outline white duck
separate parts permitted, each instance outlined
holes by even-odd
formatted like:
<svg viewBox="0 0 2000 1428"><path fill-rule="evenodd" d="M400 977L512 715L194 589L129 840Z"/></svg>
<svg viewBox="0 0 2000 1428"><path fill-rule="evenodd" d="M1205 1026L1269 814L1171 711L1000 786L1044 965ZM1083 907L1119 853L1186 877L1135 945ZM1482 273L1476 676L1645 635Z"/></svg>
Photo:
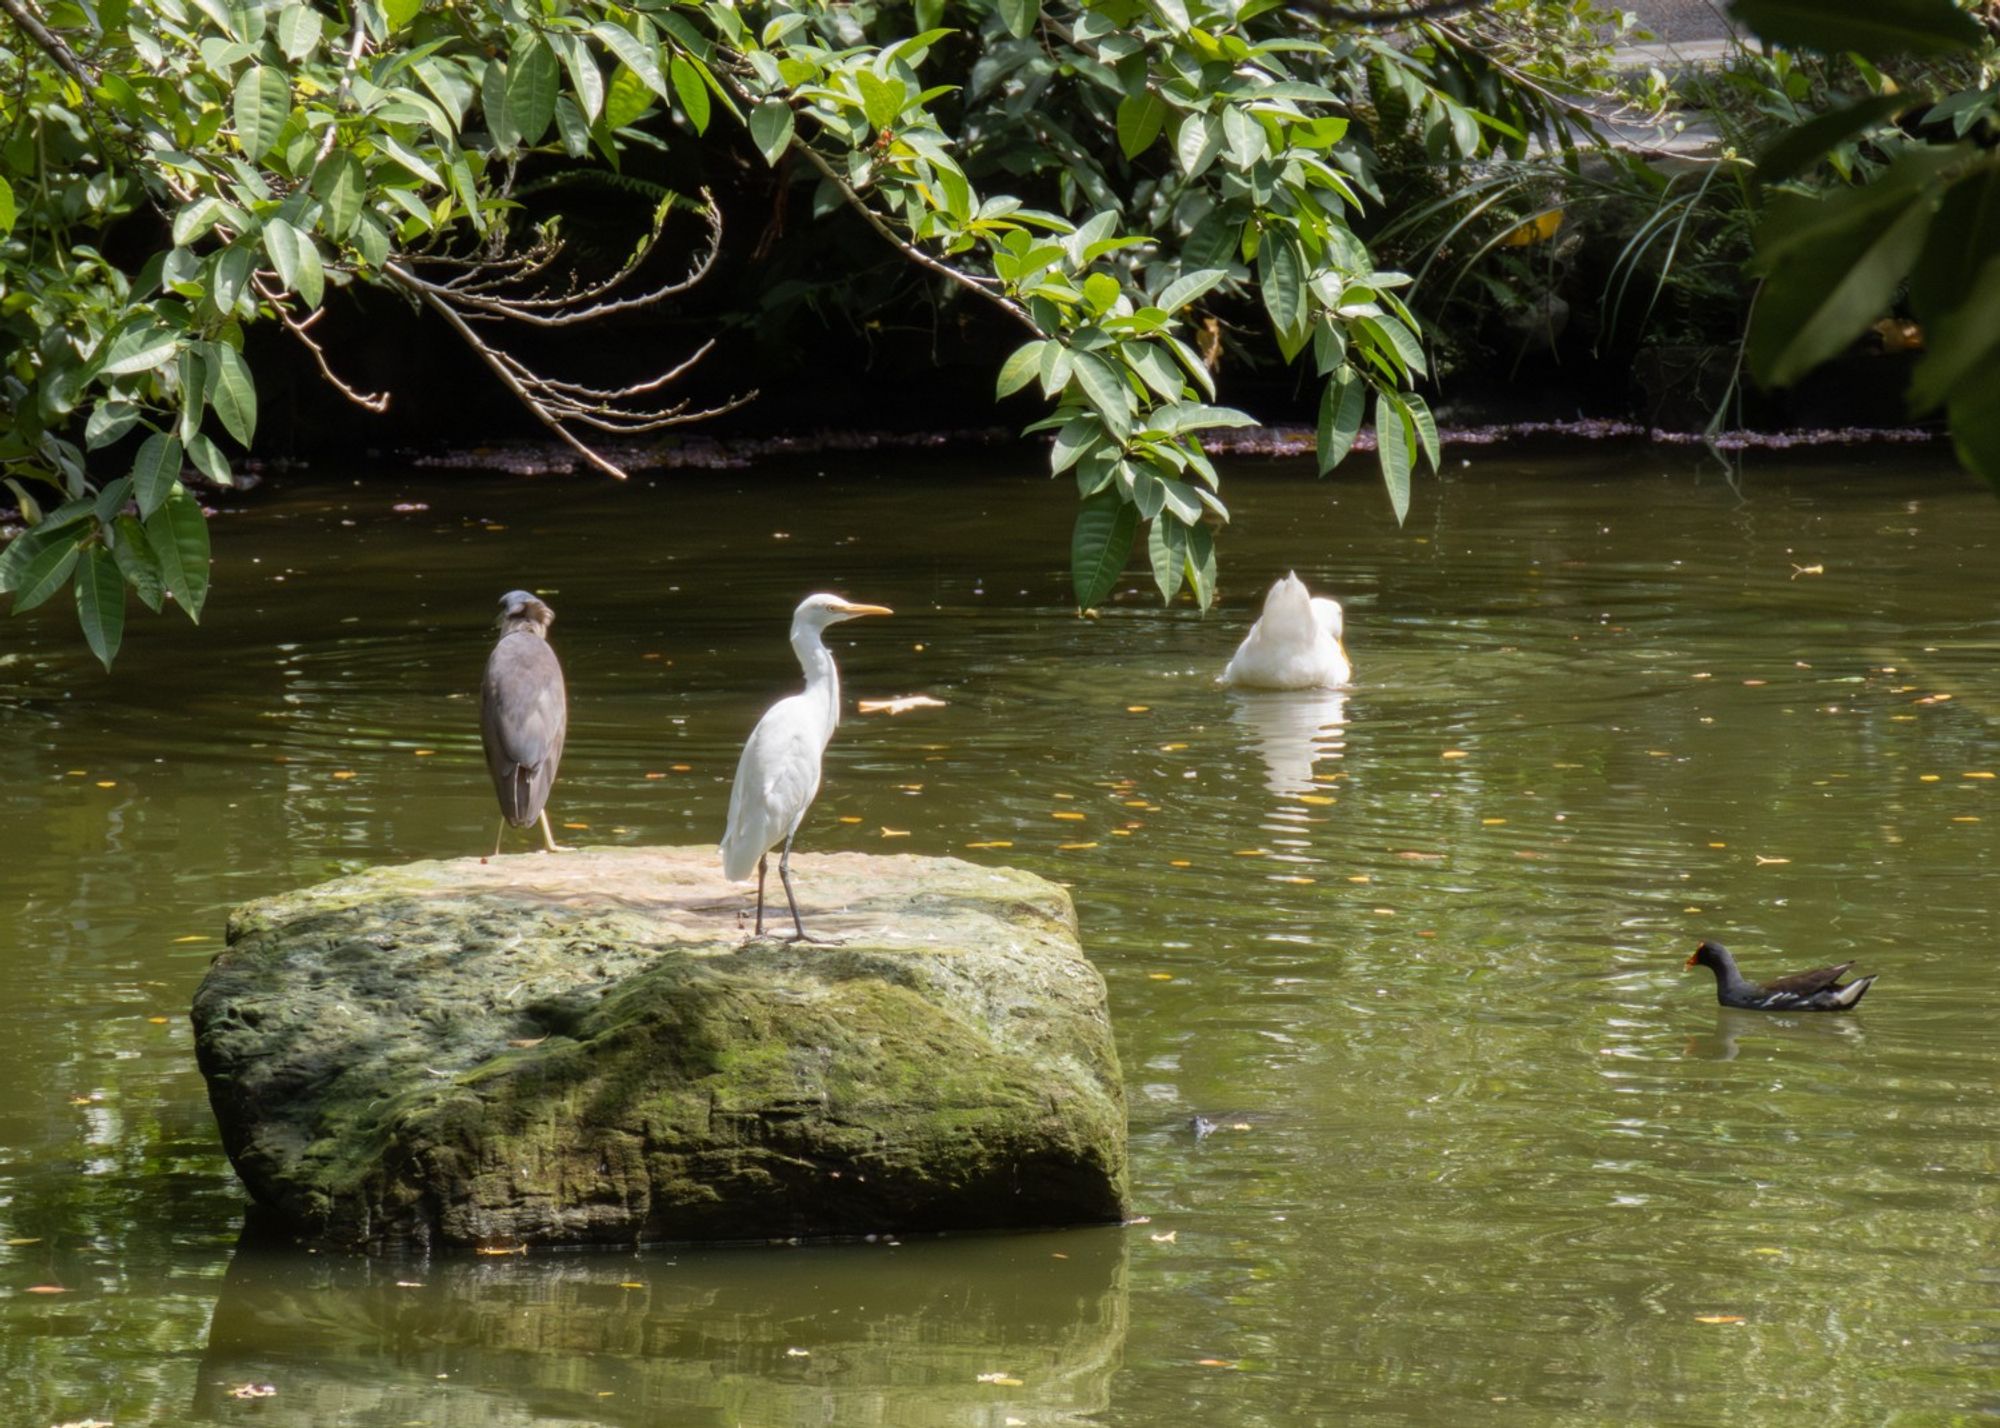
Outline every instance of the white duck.
<svg viewBox="0 0 2000 1428"><path fill-rule="evenodd" d="M1344 618L1340 603L1328 598L1314 598L1293 571L1270 587L1260 616L1218 679L1223 685L1241 688L1286 689L1329 688L1348 684L1353 668L1342 644Z"/></svg>

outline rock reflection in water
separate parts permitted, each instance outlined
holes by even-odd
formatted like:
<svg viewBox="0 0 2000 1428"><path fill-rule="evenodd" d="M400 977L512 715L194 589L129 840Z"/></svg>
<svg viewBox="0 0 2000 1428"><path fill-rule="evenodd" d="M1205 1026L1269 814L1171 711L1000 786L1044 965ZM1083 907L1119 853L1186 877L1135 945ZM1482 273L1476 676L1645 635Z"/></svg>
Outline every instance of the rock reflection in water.
<svg viewBox="0 0 2000 1428"><path fill-rule="evenodd" d="M1314 791L1318 763L1343 757L1346 695L1341 691L1317 689L1297 691L1241 692L1231 693L1232 719L1250 730L1265 767L1265 788L1282 798Z"/></svg>
<svg viewBox="0 0 2000 1428"><path fill-rule="evenodd" d="M287 1423L422 1422L523 1426L557 1419L614 1424L808 1425L1071 1424L1107 1409L1127 1330L1126 1230L1108 1229L887 1244L407 1261L310 1255L245 1232L216 1304L194 1408L199 1417L228 1412L231 1387L267 1382Z"/></svg>

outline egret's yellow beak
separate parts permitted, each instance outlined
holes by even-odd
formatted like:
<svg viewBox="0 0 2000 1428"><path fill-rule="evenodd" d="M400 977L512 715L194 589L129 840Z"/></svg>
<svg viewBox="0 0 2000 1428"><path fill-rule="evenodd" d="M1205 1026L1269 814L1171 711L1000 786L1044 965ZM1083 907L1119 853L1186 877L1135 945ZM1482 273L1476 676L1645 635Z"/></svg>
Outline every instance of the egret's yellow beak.
<svg viewBox="0 0 2000 1428"><path fill-rule="evenodd" d="M894 614L890 608L878 605L844 602L839 606L840 614L851 617L873 615L887 616Z"/></svg>

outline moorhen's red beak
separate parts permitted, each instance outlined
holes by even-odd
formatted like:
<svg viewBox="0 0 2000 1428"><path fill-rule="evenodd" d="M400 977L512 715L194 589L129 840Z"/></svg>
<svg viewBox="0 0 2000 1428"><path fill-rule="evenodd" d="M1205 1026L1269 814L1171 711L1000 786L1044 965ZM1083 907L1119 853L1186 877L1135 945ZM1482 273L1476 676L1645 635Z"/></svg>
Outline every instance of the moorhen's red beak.
<svg viewBox="0 0 2000 1428"><path fill-rule="evenodd" d="M1684 969L1693 969L1697 964L1698 952L1689 956L1684 964Z"/></svg>

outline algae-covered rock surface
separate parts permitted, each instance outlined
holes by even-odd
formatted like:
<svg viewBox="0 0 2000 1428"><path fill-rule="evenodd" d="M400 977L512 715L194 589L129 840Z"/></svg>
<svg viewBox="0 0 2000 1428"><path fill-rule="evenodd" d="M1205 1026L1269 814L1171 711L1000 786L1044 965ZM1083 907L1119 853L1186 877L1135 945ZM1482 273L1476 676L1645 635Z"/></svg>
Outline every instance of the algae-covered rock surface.
<svg viewBox="0 0 2000 1428"><path fill-rule="evenodd" d="M1125 1108L1101 977L1082 954L1068 894L1037 876L945 859L834 854L794 858L807 924L838 947L748 941L737 917L747 897L721 877L712 848L602 850L388 866L240 907L193 1005L197 1052L228 1153L254 1198L301 1234L338 1245L496 1246L736 1239L1060 1224L1120 1218L1125 1208Z"/></svg>

